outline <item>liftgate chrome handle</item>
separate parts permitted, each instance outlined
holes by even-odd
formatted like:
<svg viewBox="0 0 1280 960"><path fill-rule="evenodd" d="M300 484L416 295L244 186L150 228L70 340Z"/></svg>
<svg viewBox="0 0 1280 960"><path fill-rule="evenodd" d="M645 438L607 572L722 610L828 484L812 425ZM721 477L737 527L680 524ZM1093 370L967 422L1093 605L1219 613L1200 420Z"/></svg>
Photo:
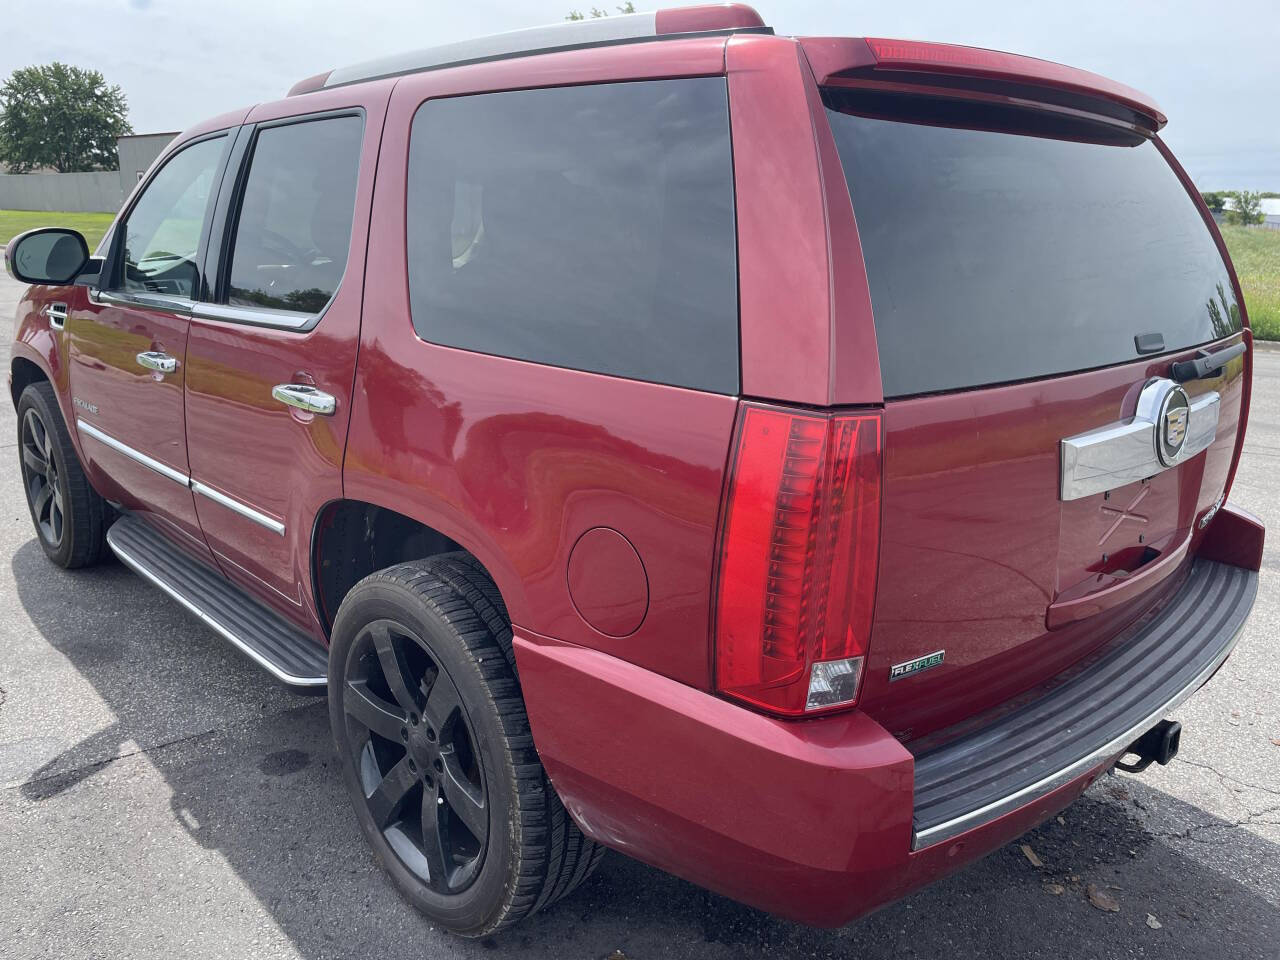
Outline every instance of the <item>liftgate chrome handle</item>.
<svg viewBox="0 0 1280 960"><path fill-rule="evenodd" d="M149 351L136 354L136 360L139 365L147 369L166 374L175 372L179 363L176 359L161 352L155 351Z"/></svg>
<svg viewBox="0 0 1280 960"><path fill-rule="evenodd" d="M336 409L336 401L335 397L307 384L280 384L271 389L273 398L289 406L311 413L327 416L333 415Z"/></svg>

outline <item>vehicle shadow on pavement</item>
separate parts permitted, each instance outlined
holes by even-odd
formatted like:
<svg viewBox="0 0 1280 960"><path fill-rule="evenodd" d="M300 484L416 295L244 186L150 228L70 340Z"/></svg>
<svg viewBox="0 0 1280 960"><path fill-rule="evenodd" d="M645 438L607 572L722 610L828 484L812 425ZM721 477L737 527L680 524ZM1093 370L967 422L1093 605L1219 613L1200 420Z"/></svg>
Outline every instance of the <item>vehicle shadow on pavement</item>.
<svg viewBox="0 0 1280 960"><path fill-rule="evenodd" d="M192 839L232 869L245 890L226 890L226 898L255 898L302 957L415 955L605 958L618 949L631 960L665 957L1043 957L1274 958L1280 931L1278 906L1206 863L1227 863L1239 877L1280 862L1278 846L1145 786L1136 778L1104 778L1070 809L1022 839L1044 865L1037 868L1016 844L905 900L838 931L811 930L749 909L613 852L576 895L508 932L479 942L459 940L435 928L401 900L362 839L339 778L322 697L297 695L278 685L170 601L115 564L73 574L51 568L33 539L17 550L11 567L22 607L43 638L65 657L117 717L114 723L39 765L18 787L29 809L55 800L61 843L75 844L77 832L124 830L119 821L94 817L95 776L106 767L137 762L138 752L163 778L172 796L155 829ZM102 866L104 877L76 877L83 884L145 870L156 889L155 913L184 898L184 881L136 851L131 835L119 835L110 846L122 859ZM1185 837L1157 836L1145 828L1137 812L1155 807L1171 813L1170 822L1195 824ZM1120 912L1103 912L1088 901L1090 883L1116 901ZM1212 857L1187 856L1189 844L1214 844Z"/></svg>

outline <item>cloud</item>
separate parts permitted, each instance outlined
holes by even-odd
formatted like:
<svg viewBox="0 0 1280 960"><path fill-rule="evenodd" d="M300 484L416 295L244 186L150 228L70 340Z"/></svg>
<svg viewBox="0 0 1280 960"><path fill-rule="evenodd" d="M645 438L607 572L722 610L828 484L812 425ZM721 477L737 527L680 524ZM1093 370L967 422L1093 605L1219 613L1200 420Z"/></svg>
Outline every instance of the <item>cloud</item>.
<svg viewBox="0 0 1280 960"><path fill-rule="evenodd" d="M1152 94L1170 118L1166 139L1204 188L1248 187L1280 190L1280 124L1273 123L1280 97L1280 71L1274 67L1280 32L1275 0L1218 0L1208 17L1202 5L1186 0L1115 2L1111 0L1079 0L1069 5L1007 0L957 4L952 0L852 4L839 0L756 0L756 7L779 34L900 37L984 46L1047 58L1098 72ZM375 0L354 7L349 0L163 0L113 0L147 12L145 17L112 16L112 0L6 0L6 42L0 45L0 78L20 66L57 59L96 69L125 90L138 132L181 129L206 117L282 96L296 80L331 68L390 53L559 20L578 4L562 0L484 0L448 5L416 0ZM682 0L643 0L640 8L674 5Z"/></svg>

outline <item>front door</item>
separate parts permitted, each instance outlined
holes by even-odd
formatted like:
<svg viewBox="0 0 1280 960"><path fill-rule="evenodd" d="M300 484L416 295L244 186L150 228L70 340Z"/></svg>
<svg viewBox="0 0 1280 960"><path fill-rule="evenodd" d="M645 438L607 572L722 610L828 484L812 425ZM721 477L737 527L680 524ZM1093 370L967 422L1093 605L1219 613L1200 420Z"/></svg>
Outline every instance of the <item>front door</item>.
<svg viewBox="0 0 1280 960"><path fill-rule="evenodd" d="M188 485L188 465L184 424L185 353L191 306L199 286L202 236L230 137L223 132L180 149L159 169L115 228L102 288L91 293L83 308L73 310L66 324L70 345L70 381L77 429L91 481L106 497L134 511L147 514L194 552L207 554Z"/></svg>
<svg viewBox="0 0 1280 960"><path fill-rule="evenodd" d="M359 331L364 251L382 108L378 103L343 91L316 95L324 112L298 116L279 116L294 103L259 108L246 119L243 158L226 174L210 247L221 252L218 264L210 263L211 296L195 307L187 349L186 407L192 489L203 533L224 573L306 627L314 621L307 588L312 524L323 504L342 495L341 471Z"/></svg>

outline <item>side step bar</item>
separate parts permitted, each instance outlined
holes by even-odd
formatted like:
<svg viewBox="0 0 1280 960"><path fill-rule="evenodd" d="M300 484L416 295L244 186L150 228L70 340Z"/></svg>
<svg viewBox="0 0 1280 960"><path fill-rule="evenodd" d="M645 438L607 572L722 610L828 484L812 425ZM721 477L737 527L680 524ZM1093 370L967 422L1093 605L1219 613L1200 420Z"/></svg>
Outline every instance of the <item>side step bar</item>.
<svg viewBox="0 0 1280 960"><path fill-rule="evenodd" d="M108 531L107 542L123 563L166 593L261 666L287 684L308 687L324 686L327 682L327 651L306 633L226 579L220 572L186 554L137 516L121 516Z"/></svg>

